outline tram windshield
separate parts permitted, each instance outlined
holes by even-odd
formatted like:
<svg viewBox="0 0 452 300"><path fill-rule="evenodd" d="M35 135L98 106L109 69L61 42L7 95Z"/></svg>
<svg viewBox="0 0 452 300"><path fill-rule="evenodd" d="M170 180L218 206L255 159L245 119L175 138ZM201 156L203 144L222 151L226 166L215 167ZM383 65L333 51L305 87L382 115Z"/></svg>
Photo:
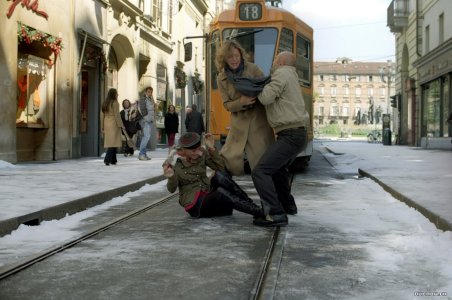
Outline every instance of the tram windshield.
<svg viewBox="0 0 452 300"><path fill-rule="evenodd" d="M265 75L269 75L272 64L275 51L275 47L277 43L277 28L232 28L223 30L223 40L234 39L238 41L247 53L250 61L256 63L261 68Z"/></svg>

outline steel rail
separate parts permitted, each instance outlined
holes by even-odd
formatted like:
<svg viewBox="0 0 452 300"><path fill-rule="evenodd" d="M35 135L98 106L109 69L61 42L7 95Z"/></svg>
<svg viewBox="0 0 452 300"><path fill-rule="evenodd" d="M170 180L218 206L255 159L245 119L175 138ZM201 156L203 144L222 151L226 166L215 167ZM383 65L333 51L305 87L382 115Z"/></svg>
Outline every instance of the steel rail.
<svg viewBox="0 0 452 300"><path fill-rule="evenodd" d="M87 239L111 228L119 224L156 207L177 197L179 193L175 193L164 197L150 204L105 223L90 231L66 242L60 245L52 247L37 254L28 257L16 263L0 268L0 280L19 272L31 266L36 263L44 260L47 258L65 250Z"/></svg>
<svg viewBox="0 0 452 300"><path fill-rule="evenodd" d="M266 280L271 262L273 257L275 247L280 231L280 227L276 227L273 231L268 244L267 250L260 268L259 274L251 292L250 300L262 299L265 290L266 284Z"/></svg>

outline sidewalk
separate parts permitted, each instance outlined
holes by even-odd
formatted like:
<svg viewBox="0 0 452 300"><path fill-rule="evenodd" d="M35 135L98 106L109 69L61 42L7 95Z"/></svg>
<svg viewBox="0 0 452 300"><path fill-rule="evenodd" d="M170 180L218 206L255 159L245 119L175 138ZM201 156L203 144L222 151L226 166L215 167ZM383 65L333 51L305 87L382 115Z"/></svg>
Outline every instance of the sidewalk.
<svg viewBox="0 0 452 300"><path fill-rule="evenodd" d="M36 225L45 220L57 219L99 204L113 198L138 189L147 183L151 184L164 179L161 166L169 151L165 148L147 152L152 159L148 161L141 161L137 159L137 150L134 156L128 157L118 154L118 165L105 166L101 157L66 160L38 163L22 163L15 165L0 161L0 236L7 234L22 224Z"/></svg>
<svg viewBox="0 0 452 300"><path fill-rule="evenodd" d="M355 141L349 142L329 141L320 141L320 150L330 163L343 174L354 174L358 168L360 174L371 178L377 182L397 199L416 209L432 222L440 229L452 231L452 151L425 149L416 147L400 146L396 145L388 146Z"/></svg>

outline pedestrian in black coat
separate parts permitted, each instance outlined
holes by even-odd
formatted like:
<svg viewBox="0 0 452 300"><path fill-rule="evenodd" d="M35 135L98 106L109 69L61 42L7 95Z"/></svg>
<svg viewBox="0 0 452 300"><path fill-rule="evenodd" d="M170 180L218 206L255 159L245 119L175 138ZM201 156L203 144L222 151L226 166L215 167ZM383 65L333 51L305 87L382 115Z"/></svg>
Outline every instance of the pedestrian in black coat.
<svg viewBox="0 0 452 300"><path fill-rule="evenodd" d="M131 109L132 107L130 102L128 99L124 99L122 103L123 110L120 113L121 118L125 127L125 132L123 132L123 136L124 135L126 140L123 148L124 156L133 156L134 152L134 149L133 144L134 146L133 138L136 132L136 130L132 130L133 128L133 124L134 124L131 120Z"/></svg>
<svg viewBox="0 0 452 300"><path fill-rule="evenodd" d="M179 120L178 115L175 110L175 106L171 104L170 104L168 108L168 112L165 114L164 123L165 131L167 135L168 139L168 146L171 147L174 145L175 141L175 137L176 133L178 133L179 124Z"/></svg>
<svg viewBox="0 0 452 300"><path fill-rule="evenodd" d="M187 132L195 132L202 136L202 133L205 131L204 122L202 115L198 110L197 112L197 107L194 103L192 106L192 111L188 114L187 115L185 122Z"/></svg>

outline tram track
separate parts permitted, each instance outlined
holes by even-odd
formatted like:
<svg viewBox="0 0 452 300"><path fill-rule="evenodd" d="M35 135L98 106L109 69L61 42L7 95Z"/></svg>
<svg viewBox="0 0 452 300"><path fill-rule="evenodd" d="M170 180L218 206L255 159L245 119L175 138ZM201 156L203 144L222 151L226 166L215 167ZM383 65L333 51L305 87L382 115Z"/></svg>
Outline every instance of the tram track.
<svg viewBox="0 0 452 300"><path fill-rule="evenodd" d="M123 215L103 224L88 232L57 246L52 247L37 254L28 257L16 263L0 268L0 280L4 279L25 269L56 254L61 252L78 244L83 241L109 229L119 224L135 217L175 198L179 196L178 192L164 197L150 204Z"/></svg>
<svg viewBox="0 0 452 300"><path fill-rule="evenodd" d="M242 292L248 290L248 298L253 300L262 299L273 299L275 294L283 252L286 233L286 227L277 227L269 229L263 242L259 256L252 257L256 264L256 274L254 279L250 278L249 285ZM179 194L175 193L161 198L150 204L141 207L103 223L92 229L74 238L23 259L15 263L0 268L0 281L20 272L59 253L60 253L85 241L122 223L132 219L149 211L169 201L177 198ZM295 176L291 176L291 184L294 177Z"/></svg>

